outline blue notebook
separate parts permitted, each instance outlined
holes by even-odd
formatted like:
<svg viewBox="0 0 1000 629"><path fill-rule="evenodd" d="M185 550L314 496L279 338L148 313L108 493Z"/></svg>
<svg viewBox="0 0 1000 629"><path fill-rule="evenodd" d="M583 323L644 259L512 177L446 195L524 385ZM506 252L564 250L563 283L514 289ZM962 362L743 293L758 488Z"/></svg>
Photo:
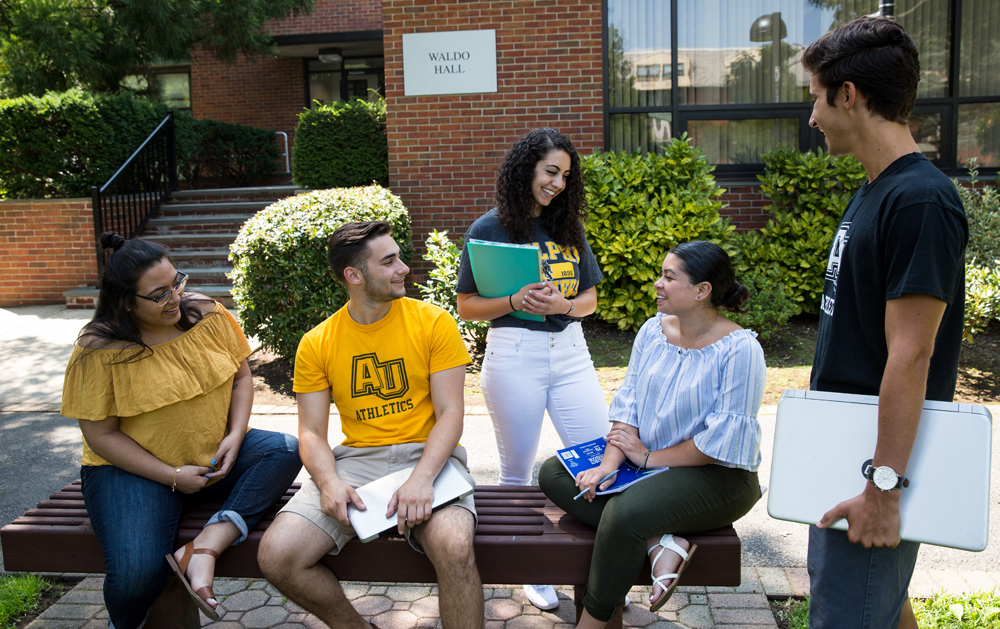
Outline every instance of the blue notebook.
<svg viewBox="0 0 1000 629"><path fill-rule="evenodd" d="M607 441L602 437L597 439L557 451L559 459L569 473L574 477L583 471L600 466L607 443ZM597 491L595 495L604 495L620 492L644 479L665 471L670 468L665 467L646 470L640 470L626 459L619 467L617 475L614 480L614 484L604 490Z"/></svg>
<svg viewBox="0 0 1000 629"><path fill-rule="evenodd" d="M504 297L515 293L528 284L544 281L542 266L541 251L537 245L510 244L470 239L466 243L471 267L479 295L489 298ZM520 310L509 313L515 318L534 321L545 321L545 316L526 313Z"/></svg>

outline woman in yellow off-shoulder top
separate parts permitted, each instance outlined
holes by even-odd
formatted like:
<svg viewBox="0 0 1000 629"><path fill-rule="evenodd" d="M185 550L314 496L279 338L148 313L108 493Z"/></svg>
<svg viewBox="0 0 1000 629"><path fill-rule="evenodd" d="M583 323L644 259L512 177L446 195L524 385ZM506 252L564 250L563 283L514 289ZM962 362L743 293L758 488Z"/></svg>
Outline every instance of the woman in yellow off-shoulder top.
<svg viewBox="0 0 1000 629"><path fill-rule="evenodd" d="M83 328L67 368L63 394L62 415L78 419L83 435L82 490L89 517L104 551L106 571L103 596L115 629L140 628L173 569L201 610L210 618L218 619L212 585L216 557L229 546L242 542L268 508L284 493L301 468L295 436L247 428L253 400L252 378L247 360L251 350L234 317L208 297L184 292L187 276L173 268L165 248L157 244L107 233L102 235L101 246L115 249L107 261L94 318ZM194 541L175 549L181 509L189 502L206 499L223 500L223 507L211 517Z"/></svg>

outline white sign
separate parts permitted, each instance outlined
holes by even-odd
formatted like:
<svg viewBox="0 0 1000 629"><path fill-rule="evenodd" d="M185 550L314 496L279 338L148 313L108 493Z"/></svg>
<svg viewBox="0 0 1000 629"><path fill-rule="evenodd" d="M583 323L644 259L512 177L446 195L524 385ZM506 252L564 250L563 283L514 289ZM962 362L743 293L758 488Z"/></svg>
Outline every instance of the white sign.
<svg viewBox="0 0 1000 629"><path fill-rule="evenodd" d="M480 93L497 93L496 32L492 30L485 30L403 34L403 56L404 96Z"/></svg>

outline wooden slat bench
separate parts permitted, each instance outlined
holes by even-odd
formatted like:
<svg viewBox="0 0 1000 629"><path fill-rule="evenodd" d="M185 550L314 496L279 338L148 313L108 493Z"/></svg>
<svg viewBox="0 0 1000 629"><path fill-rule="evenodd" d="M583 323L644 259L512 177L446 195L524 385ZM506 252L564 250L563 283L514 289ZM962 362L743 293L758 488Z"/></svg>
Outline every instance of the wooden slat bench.
<svg viewBox="0 0 1000 629"><path fill-rule="evenodd" d="M480 522L475 537L476 560L483 584L549 584L574 585L577 614L581 611L582 586L587 582L595 531L571 517L552 504L537 487L477 486L474 495ZM86 513L79 484L77 480L0 530L5 570L14 572L104 573L103 554ZM340 579L348 581L436 583L436 576L429 559L412 551L404 538L393 533L365 545L353 539L338 556L327 556L323 561ZM700 548L684 574L683 585L737 586L740 582L741 543L731 525L717 530L684 536ZM216 576L262 578L256 559L260 539L280 507L298 490L298 484L293 485L275 508L271 509L244 543L223 553L216 567ZM179 588L167 590L150 615L150 626L198 626L197 613ZM219 506L207 504L186 512L181 520L178 545L192 540ZM651 584L648 567L642 571L639 585ZM621 613L607 627L621 628Z"/></svg>

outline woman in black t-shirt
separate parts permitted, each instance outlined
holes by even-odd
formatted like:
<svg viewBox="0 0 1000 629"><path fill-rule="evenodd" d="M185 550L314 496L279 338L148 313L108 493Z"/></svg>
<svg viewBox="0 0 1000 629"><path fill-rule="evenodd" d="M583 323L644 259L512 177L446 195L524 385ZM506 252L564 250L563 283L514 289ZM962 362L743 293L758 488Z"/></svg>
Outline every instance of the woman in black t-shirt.
<svg viewBox="0 0 1000 629"><path fill-rule="evenodd" d="M538 243L548 281L526 285L514 294L493 298L480 297L471 269L467 248L463 251L458 280L458 312L464 320L491 322L481 379L485 401L493 421L501 463L500 484L527 485L531 482L543 417L546 409L565 448L605 436L609 430L607 407L582 331L580 319L595 312L597 304L596 284L603 278L583 231L586 206L579 157L570 140L554 129L534 129L513 145L499 169L495 207L474 222L465 237L504 243ZM524 586L529 601L545 610L559 605L551 586ZM545 315L545 321L529 321L512 316L513 311Z"/></svg>

